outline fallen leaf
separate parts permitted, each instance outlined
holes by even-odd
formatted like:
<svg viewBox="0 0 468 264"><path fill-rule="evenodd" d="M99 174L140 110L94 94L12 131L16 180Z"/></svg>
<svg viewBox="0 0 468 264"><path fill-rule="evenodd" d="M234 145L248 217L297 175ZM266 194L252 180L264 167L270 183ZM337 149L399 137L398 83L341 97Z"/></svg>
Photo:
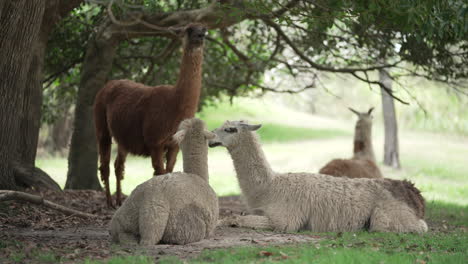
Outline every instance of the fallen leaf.
<svg viewBox="0 0 468 264"><path fill-rule="evenodd" d="M268 256L266 257L271 256L274 254L272 252L266 251L261 251L259 252L260 256Z"/></svg>

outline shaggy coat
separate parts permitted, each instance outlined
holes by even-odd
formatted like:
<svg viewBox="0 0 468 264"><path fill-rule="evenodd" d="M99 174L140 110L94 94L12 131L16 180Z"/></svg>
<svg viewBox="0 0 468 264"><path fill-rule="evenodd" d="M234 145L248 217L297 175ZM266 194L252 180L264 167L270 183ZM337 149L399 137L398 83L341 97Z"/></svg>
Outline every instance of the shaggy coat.
<svg viewBox="0 0 468 264"><path fill-rule="evenodd" d="M367 113L362 113L350 108L352 112L359 116L355 129L354 141L353 158L351 159L335 159L326 164L319 172L321 174L325 174L338 177L361 178L383 178L379 168L378 167L375 162L375 157L372 144L372 118L371 114L374 108L371 108Z"/></svg>
<svg viewBox="0 0 468 264"><path fill-rule="evenodd" d="M162 85L153 87L127 80L111 80L97 93L94 109L94 117L101 165L100 166L101 178L105 185L108 206L112 206L112 202L109 187L109 168L111 144L111 137L118 143L118 153L115 163L115 172L117 180L116 203L121 205L121 187L120 183L123 178L125 160L128 153L144 156L151 156L155 176L173 171L179 149L177 144L172 140L172 136L176 131L178 126L182 120L193 117L197 109L201 90L203 51L203 42L206 32L206 28L197 24L191 24L185 30L183 55L178 79L175 85ZM164 156L167 162L164 168Z"/></svg>
<svg viewBox="0 0 468 264"><path fill-rule="evenodd" d="M183 244L195 242L208 237L217 225L218 215L218 200L215 193L208 183L207 147L207 139L215 137L212 133L206 130L203 122L197 118L181 122L180 129L174 137L180 144L184 158L184 173L178 172L155 177L139 185L124 202L111 219L110 230L112 241L116 243L127 244L153 245L158 243Z"/></svg>
<svg viewBox="0 0 468 264"><path fill-rule="evenodd" d="M240 121L228 122L221 127L215 130L216 138L210 141L210 147L222 145L226 147L231 155L242 192L251 211L262 216L235 217L224 220L222 224L259 228L271 228L277 231L287 231L310 230L320 232L352 231L366 229L373 231L406 232L427 232L427 226L424 220L418 216L417 209L403 200L386 187L386 179L352 179L345 177L330 177L326 175L307 173L277 173L272 170L265 157L255 132L260 126L253 126Z"/></svg>

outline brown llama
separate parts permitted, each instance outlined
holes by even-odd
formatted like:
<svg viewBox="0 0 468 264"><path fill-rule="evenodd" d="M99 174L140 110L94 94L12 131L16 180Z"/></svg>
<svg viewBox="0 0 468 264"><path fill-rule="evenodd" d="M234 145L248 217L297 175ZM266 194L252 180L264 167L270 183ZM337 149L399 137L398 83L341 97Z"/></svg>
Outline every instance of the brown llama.
<svg viewBox="0 0 468 264"><path fill-rule="evenodd" d="M348 108L359 117L355 127L354 144L354 154L352 159L335 159L326 164L318 173L339 177L343 177L346 176L350 178L384 178L375 162L375 157L372 144L372 116L371 114L374 108L373 107L367 112L361 113L351 108Z"/></svg>
<svg viewBox="0 0 468 264"><path fill-rule="evenodd" d="M107 203L109 207L113 206L109 185L109 167L112 136L117 143L118 152L115 162L115 172L117 185L116 196L116 204L121 206L121 181L123 177L125 160L128 153L143 156L151 156L152 165L154 169L154 175L160 175L173 171L179 149L177 144L172 138L182 120L193 117L197 109L201 91L202 66L204 41L206 34L207 28L200 24L189 24L183 31L183 52L179 75L175 85L167 85L149 86L129 80L111 80L97 94L94 106L94 117L99 151L101 179L105 185ZM164 154L166 161L166 167L164 167Z"/></svg>

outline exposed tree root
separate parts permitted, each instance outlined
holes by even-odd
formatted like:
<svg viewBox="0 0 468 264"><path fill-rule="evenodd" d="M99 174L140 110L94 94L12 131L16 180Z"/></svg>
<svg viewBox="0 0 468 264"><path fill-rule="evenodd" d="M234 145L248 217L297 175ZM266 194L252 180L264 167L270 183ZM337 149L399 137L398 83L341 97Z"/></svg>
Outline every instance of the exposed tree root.
<svg viewBox="0 0 468 264"><path fill-rule="evenodd" d="M31 188L45 190L62 191L59 185L45 172L39 168L32 166L25 166L19 163L14 163L15 175L15 180L18 185L25 188Z"/></svg>

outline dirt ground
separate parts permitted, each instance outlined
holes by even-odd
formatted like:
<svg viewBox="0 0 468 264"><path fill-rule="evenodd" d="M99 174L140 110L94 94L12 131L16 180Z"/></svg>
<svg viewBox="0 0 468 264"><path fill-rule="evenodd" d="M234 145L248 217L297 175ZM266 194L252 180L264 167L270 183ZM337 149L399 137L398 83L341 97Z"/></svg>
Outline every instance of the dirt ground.
<svg viewBox="0 0 468 264"><path fill-rule="evenodd" d="M0 263L14 263L14 256L22 253L22 262L27 263L35 262L38 252L45 255L49 252L57 257L59 256L72 262L85 259L106 259L111 257L138 254L154 256L156 260L163 256L172 255L182 258L194 257L204 249L225 248L234 246L251 245L265 245L308 242L318 241L320 238L316 236L293 234L280 234L271 232L227 227L217 228L211 238L187 245L156 245L149 248L123 248L110 244L108 231L107 227L114 211L106 207L104 192L94 191L78 191L72 190L61 193L47 192L39 194L48 200L78 210L98 215L98 219L84 219L74 216L67 216L57 211L44 207L21 202L5 202L0 205ZM220 218L235 214L244 214L246 209L239 196L220 197Z"/></svg>

